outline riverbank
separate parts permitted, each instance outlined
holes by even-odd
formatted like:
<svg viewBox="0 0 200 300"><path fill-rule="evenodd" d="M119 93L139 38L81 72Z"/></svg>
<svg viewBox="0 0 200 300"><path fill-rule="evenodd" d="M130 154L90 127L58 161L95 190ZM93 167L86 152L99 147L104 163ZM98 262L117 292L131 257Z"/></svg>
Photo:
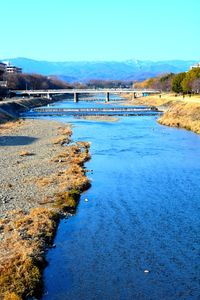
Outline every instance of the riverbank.
<svg viewBox="0 0 200 300"><path fill-rule="evenodd" d="M129 100L127 105L139 105L156 106L158 109L163 111L163 115L158 120L159 123L163 125L186 129L194 132L200 134L200 96L198 95L191 96L186 95L185 97L181 96L176 96L173 94L162 94L160 98L160 95L149 96L132 100L127 96Z"/></svg>
<svg viewBox="0 0 200 300"><path fill-rule="evenodd" d="M200 103L191 103L187 102L189 103L173 103L169 108L157 122L163 125L187 129L185 130L190 130L198 134L200 134Z"/></svg>
<svg viewBox="0 0 200 300"><path fill-rule="evenodd" d="M61 123L44 120L18 120L0 125L0 166L2 175L0 181L0 262L0 299L22 299L33 294L37 291L42 291L42 271L45 265L45 250L48 245L51 245L59 220L63 213L68 214L74 213L80 197L80 193L85 190L90 186L89 180L86 176L86 172L84 168L84 162L90 159L89 150L89 144L84 142L70 143L72 132L70 127Z"/></svg>
<svg viewBox="0 0 200 300"><path fill-rule="evenodd" d="M6 122L18 118L20 115L20 113L27 111L34 107L37 107L44 106L63 99L63 95L56 95L58 96L54 96L50 99L44 97L38 98L20 98L8 99L0 102L0 123Z"/></svg>

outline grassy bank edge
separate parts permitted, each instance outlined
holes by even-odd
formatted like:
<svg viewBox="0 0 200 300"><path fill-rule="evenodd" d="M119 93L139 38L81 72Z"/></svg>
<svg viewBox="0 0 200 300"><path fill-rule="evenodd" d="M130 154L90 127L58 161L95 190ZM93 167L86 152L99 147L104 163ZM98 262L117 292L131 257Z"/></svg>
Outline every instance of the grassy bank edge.
<svg viewBox="0 0 200 300"><path fill-rule="evenodd" d="M129 100L127 105L141 105L154 106L158 108L159 110L163 111L163 114L157 121L159 124L172 127L181 128L200 134L200 96L198 95L191 96L187 95L183 97L182 95L177 95L169 93L162 93L164 94L149 96L132 100L128 94L124 96Z"/></svg>
<svg viewBox="0 0 200 300"><path fill-rule="evenodd" d="M36 295L38 291L42 292L42 274L43 270L46 265L45 257L46 249L52 245L58 224L61 218L67 215L74 214L78 205L81 193L90 187L90 182L86 175L86 171L83 164L90 159L89 149L90 144L86 142L80 142L69 144L72 131L68 128L59 134L54 144L60 145L62 150L58 157L53 158L55 162L66 164L66 170L53 175L51 178L39 178L38 181L41 185L49 185L54 180L59 183L60 191L49 198L46 198L41 201L41 206L32 208L30 211L16 210L8 212L0 222L1 248L5 250L0 259L0 299L9 300L25 299L26 297ZM18 126L24 126L17 121L13 123Z"/></svg>

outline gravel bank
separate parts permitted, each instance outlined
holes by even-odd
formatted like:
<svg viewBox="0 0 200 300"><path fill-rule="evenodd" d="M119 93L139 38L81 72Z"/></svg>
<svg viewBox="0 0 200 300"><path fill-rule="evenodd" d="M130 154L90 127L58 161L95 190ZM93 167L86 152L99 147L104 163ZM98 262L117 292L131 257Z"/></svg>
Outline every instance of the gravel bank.
<svg viewBox="0 0 200 300"><path fill-rule="evenodd" d="M90 144L86 142L80 142L70 144L72 131L68 125L56 122L45 120L18 120L0 125L0 170L1 174L0 179L0 299L7 300L14 299L19 300L26 299L31 296L40 296L42 292L42 272L45 265L45 251L52 243L60 217L67 214L67 217L75 212L82 192L90 187L90 180L87 178L84 163L90 159L89 149Z"/></svg>
<svg viewBox="0 0 200 300"><path fill-rule="evenodd" d="M38 206L44 197L52 195L57 191L57 185L52 183L50 186L39 187L37 183L38 178L47 177L56 171L66 169L66 165L59 164L52 161L52 158L60 153L61 149L61 145L54 144L53 140L57 138L59 129L66 128L66 125L61 123L44 120L25 120L27 121L15 122L9 126L5 125L0 127L0 168L1 172L0 181L0 217L2 217L6 211L18 208L29 209Z"/></svg>

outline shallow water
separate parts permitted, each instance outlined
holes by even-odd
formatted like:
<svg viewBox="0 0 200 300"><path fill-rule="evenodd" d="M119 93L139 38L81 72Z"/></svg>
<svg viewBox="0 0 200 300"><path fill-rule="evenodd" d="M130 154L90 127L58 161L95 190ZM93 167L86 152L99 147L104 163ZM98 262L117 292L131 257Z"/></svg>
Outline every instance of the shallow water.
<svg viewBox="0 0 200 300"><path fill-rule="evenodd" d="M74 140L83 140L91 142L91 148L92 160L85 166L93 170L93 174L88 174L92 181L92 188L82 195L76 215L60 223L55 241L56 248L49 250L47 257L49 264L44 273L45 287L45 293L42 300L74 299L72 300L109 299L200 299L199 286L200 269L199 264L199 236L200 190L199 186L200 178L200 137L188 131L157 125L155 116L142 117L122 117L117 123L94 122L69 118L54 118L54 119L73 123ZM149 274L143 271L149 269ZM87 198L88 202L83 201Z"/></svg>

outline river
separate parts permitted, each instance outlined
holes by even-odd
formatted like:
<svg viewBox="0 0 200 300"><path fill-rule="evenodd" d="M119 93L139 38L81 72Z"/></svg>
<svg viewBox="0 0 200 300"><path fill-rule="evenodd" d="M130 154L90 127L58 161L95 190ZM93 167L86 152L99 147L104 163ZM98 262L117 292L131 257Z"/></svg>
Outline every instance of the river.
<svg viewBox="0 0 200 300"><path fill-rule="evenodd" d="M90 121L66 117L53 117L59 121L73 123L73 140L91 141L91 148L92 160L85 166L94 172L88 174L92 181L92 187L82 195L76 215L60 222L54 243L56 247L48 251L47 257L48 265L44 272L44 294L41 300L59 300L63 299L84 300L94 300L165 299L200 299L199 284L200 266L199 261L200 223L199 219L200 211L200 137L194 133L183 130L161 126L156 122L157 116L136 116L134 117L120 117L118 122L102 122ZM64 107L65 102L56 103L56 107Z"/></svg>

